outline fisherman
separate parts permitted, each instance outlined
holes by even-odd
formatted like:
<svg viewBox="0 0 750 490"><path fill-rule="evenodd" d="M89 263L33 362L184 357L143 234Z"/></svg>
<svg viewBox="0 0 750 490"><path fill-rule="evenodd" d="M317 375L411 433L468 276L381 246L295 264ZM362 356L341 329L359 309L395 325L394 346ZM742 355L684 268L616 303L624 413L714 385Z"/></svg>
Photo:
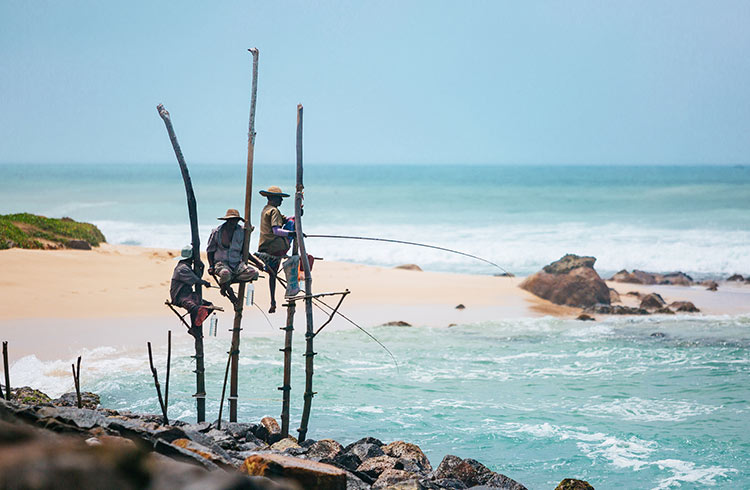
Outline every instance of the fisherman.
<svg viewBox="0 0 750 490"><path fill-rule="evenodd" d="M269 313L274 313L276 309L275 293L276 279L281 261L285 257L291 246L291 242L294 237L294 220L283 216L279 209L284 197L289 197L289 194L283 193L279 187L273 185L266 190L261 190L260 194L267 198L267 203L261 212L260 225L260 234L258 251L255 255L263 261L269 274L269 282L271 302ZM294 284L287 288L287 296L294 296L299 290L296 286L296 269L295 267ZM287 275L288 280L292 277Z"/></svg>
<svg viewBox="0 0 750 490"><path fill-rule="evenodd" d="M179 261L173 272L170 287L170 299L172 304L186 309L190 313L191 321L191 326L188 332L196 338L200 333L200 328L205 320L213 309L212 303L201 299L199 295L194 290L194 285L199 284L209 288L210 282L201 279L192 269L193 257L193 250L191 245L187 245L181 251L180 256L175 259Z"/></svg>
<svg viewBox="0 0 750 490"><path fill-rule="evenodd" d="M215 277L220 286L222 294L228 297L235 305L238 300L229 285L234 282L250 282L256 280L259 275L258 271L247 263L242 261L242 253L244 238L244 227L238 223L244 220L236 209L228 209L225 216L217 218L226 222L212 231L207 244L207 253L209 264L209 273Z"/></svg>

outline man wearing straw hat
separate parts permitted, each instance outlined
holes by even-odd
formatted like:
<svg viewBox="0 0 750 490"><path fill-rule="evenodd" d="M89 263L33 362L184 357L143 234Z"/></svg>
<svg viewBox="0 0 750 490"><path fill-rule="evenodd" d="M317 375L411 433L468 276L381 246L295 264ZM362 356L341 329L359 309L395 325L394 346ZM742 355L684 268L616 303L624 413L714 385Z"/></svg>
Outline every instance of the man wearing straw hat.
<svg viewBox="0 0 750 490"><path fill-rule="evenodd" d="M209 273L215 276L221 288L223 294L227 295L234 303L238 300L229 286L234 282L250 282L258 278L259 274L257 270L248 264L242 261L242 251L244 239L244 227L238 223L244 220L236 209L228 209L225 216L217 218L226 222L212 231L207 244L207 255L209 263Z"/></svg>
<svg viewBox="0 0 750 490"><path fill-rule="evenodd" d="M289 197L289 194L283 193L279 187L273 185L266 190L261 190L260 194L268 199L268 203L261 212L260 225L260 236L257 256L266 264L266 271L270 274L269 281L271 305L268 313L274 313L276 309L275 292L276 278L282 258L286 255L294 238L293 221L283 216L278 208L281 204L284 197ZM298 292L299 288L287 295L292 296Z"/></svg>
<svg viewBox="0 0 750 490"><path fill-rule="evenodd" d="M195 327L200 327L213 309L212 303L200 299L199 295L194 291L193 285L200 284L207 287L211 286L209 282L201 279L192 269L193 254L192 245L187 245L181 250L181 254L174 259L179 261L173 272L170 287L170 300L173 305L181 307L185 309L190 313L191 321L190 334L196 336L200 330Z"/></svg>

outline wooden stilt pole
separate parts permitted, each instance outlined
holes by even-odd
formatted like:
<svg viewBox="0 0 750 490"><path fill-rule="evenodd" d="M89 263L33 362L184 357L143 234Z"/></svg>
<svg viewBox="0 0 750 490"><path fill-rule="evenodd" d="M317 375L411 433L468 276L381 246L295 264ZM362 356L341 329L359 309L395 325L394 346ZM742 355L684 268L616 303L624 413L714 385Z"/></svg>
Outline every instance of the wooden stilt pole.
<svg viewBox="0 0 750 490"><path fill-rule="evenodd" d="M158 378L157 372L154 366L152 352L151 343L147 342L148 347L149 361L151 371L153 376L159 403L162 411L165 426L169 424L166 407L163 399Z"/></svg>
<svg viewBox="0 0 750 490"><path fill-rule="evenodd" d="M11 395L10 380L8 362L8 342L3 340L2 347L3 363L4 367L5 385L5 397L7 400L11 400Z"/></svg>
<svg viewBox="0 0 750 490"><path fill-rule="evenodd" d="M303 184L303 156L302 147L303 125L303 108L301 104L297 106L297 131L296 138L297 172L295 200L295 221L296 239L298 243L301 262L303 266L305 281L305 303L306 325L305 377L306 378L303 409L301 422L298 431L298 439L300 443L305 440L307 433L312 400L315 393L312 391L313 383L313 369L315 353L313 349L314 332L313 327L312 294L312 279L309 261L306 251L302 226L302 206L304 185Z"/></svg>
<svg viewBox="0 0 750 490"><path fill-rule="evenodd" d="M166 126L174 151L178 161L185 186L190 223L193 254L193 269L198 277L202 277L204 266L200 257L200 242L197 217L197 206L190 176L180 147L175 134L168 111L160 104L157 109ZM196 377L196 394L197 422L205 422L205 377L204 360L203 327L192 326L195 330L194 338L196 367L195 371ZM202 289L200 284L195 284L195 292L202 301Z"/></svg>
<svg viewBox="0 0 750 490"><path fill-rule="evenodd" d="M77 359L77 369L75 364L71 364L73 374L74 384L76 392L77 400L77 408L82 409L82 404L80 388L80 373L81 355Z"/></svg>
<svg viewBox="0 0 750 490"><path fill-rule="evenodd" d="M281 435L283 439L289 435L290 411L291 373L292 349L292 342L294 327L294 318L296 310L296 300L288 300L286 305L287 309L286 327L280 329L285 331L285 339L284 348L280 349L284 354L283 383L278 389L282 391ZM298 246L295 240L292 255L298 255Z"/></svg>
<svg viewBox="0 0 750 490"><path fill-rule="evenodd" d="M218 416L217 429L221 429L224 403L226 392L226 388L230 365L233 356L231 350L228 354L222 391L220 402L219 412Z"/></svg>
<svg viewBox="0 0 750 490"><path fill-rule="evenodd" d="M165 386L164 403L165 407L168 411L169 402L168 404L169 390L170 375L171 365L171 329L168 332L168 347L166 367L166 375Z"/></svg>
<svg viewBox="0 0 750 490"><path fill-rule="evenodd" d="M258 60L259 52L256 47L249 49L253 57L251 101L249 121L245 201L244 218L244 226L245 230L242 254L242 263L247 262L249 254L250 235L252 230L251 223L251 206L253 171L255 132L255 116L257 97ZM232 332L232 342L230 351L231 361L230 394L229 400L230 406L230 422L237 422L238 390L238 365L240 341L240 335L246 285L243 281L238 288L237 301L234 306L235 314Z"/></svg>

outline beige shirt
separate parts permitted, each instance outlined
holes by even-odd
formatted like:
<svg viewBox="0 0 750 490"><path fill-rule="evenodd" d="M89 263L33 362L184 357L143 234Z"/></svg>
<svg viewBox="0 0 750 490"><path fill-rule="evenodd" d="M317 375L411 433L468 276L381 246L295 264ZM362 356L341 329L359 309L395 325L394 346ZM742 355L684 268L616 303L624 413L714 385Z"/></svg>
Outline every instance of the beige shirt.
<svg viewBox="0 0 750 490"><path fill-rule="evenodd" d="M286 219L277 208L268 203L263 209L261 213L260 226L260 234L258 251L278 256L283 255L289 250L290 244L288 240L284 238L273 234L273 226L282 227Z"/></svg>

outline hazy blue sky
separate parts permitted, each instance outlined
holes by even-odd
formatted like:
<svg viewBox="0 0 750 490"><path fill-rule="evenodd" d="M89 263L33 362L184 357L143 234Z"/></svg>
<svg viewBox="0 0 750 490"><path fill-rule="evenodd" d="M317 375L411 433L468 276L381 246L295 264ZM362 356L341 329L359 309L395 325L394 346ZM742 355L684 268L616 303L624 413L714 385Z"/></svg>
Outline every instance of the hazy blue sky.
<svg viewBox="0 0 750 490"><path fill-rule="evenodd" d="M256 159L260 164L293 162L296 103L305 105L305 153L307 162L358 163L748 163L750 159L750 1L668 1L316 2L305 1L231 2L108 2L1 0L0 5L0 162L173 162L174 157L155 106L162 101L170 112L188 162L243 162L245 158L251 58L246 49L255 45L261 50Z"/></svg>

